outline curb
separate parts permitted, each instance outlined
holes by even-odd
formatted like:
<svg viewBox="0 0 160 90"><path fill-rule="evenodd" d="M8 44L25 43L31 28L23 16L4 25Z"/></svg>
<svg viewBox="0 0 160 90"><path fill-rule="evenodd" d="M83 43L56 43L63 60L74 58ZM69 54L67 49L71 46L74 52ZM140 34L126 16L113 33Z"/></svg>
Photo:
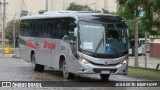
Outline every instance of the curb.
<svg viewBox="0 0 160 90"><path fill-rule="evenodd" d="M156 71L160 71L160 69L156 69L148 68L141 67L129 66L131 68L136 68L143 69Z"/></svg>
<svg viewBox="0 0 160 90"><path fill-rule="evenodd" d="M7 57L11 58L15 56L15 54L6 54L3 56L4 55L0 55L0 57Z"/></svg>

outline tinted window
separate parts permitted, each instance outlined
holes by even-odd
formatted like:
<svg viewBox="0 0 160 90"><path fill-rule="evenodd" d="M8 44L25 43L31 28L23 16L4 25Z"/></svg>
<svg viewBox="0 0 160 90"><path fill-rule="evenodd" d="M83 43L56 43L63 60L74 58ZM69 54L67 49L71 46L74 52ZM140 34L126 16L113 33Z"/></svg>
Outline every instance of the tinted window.
<svg viewBox="0 0 160 90"><path fill-rule="evenodd" d="M30 27L30 35L31 37L35 37L35 31L36 21L35 20L31 20Z"/></svg>
<svg viewBox="0 0 160 90"><path fill-rule="evenodd" d="M74 19L70 18L60 18L60 19L55 21L55 28L56 32L55 30L56 33L55 34L56 38L61 39L66 35L68 36L70 31L74 31L74 28L69 26L71 25L70 24L74 22Z"/></svg>
<svg viewBox="0 0 160 90"><path fill-rule="evenodd" d="M29 32L30 34L29 29L29 22L28 21L24 21L22 20L20 24L20 35L23 36L29 36Z"/></svg>
<svg viewBox="0 0 160 90"><path fill-rule="evenodd" d="M74 30L74 28L69 26L70 24L70 23L74 22L74 19L68 18L56 18L54 19L40 19L26 20L22 20L21 23L21 30L20 34L23 36L37 37L48 38L55 38L62 39L64 35L69 35L69 32Z"/></svg>

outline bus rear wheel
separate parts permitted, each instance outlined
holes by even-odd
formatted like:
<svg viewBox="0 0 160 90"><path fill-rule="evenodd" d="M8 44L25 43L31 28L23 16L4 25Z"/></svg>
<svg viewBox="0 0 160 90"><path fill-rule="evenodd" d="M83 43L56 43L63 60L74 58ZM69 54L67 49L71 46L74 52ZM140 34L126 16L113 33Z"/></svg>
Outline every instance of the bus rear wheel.
<svg viewBox="0 0 160 90"><path fill-rule="evenodd" d="M36 64L35 54L32 54L31 58L31 62L32 68L34 71L43 71L44 69L44 65L42 65Z"/></svg>
<svg viewBox="0 0 160 90"><path fill-rule="evenodd" d="M65 79L74 79L74 74L67 71L67 65L65 59L62 64L62 68L63 76Z"/></svg>
<svg viewBox="0 0 160 90"><path fill-rule="evenodd" d="M108 79L110 75L111 74L100 74L101 80L108 80Z"/></svg>

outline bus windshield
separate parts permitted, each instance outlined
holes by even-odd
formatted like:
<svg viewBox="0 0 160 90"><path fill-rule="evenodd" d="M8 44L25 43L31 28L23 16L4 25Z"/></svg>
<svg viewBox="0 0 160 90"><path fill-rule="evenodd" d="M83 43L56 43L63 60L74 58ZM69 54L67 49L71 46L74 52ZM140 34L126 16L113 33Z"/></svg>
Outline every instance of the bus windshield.
<svg viewBox="0 0 160 90"><path fill-rule="evenodd" d="M123 53L128 52L127 35L127 31L125 25L121 23L115 24L102 24L92 23L80 21L79 28L80 28L79 33L80 34L79 36L80 50L86 52L86 54L91 54L91 55L95 54L104 55L111 55L115 56L118 55L118 56Z"/></svg>
<svg viewBox="0 0 160 90"><path fill-rule="evenodd" d="M91 52L93 52L94 53L99 43L100 43L98 50L95 52L100 53L105 53L104 46L104 34L105 26L101 24L97 24L84 22L81 22L80 25L80 43L81 41L80 45L80 49L85 50Z"/></svg>

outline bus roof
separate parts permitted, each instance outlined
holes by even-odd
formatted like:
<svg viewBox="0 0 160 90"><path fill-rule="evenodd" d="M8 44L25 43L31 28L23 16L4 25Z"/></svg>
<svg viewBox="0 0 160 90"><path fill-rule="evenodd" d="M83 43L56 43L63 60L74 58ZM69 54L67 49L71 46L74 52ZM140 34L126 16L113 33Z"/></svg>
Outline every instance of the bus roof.
<svg viewBox="0 0 160 90"><path fill-rule="evenodd" d="M111 23L111 22L115 23L113 22L119 22L123 21L122 18L119 17L119 16L108 14L96 13L89 11L61 11L57 12L46 12L42 14L31 16L25 16L21 18L21 20L32 19L39 19L52 18L67 17L73 17L73 18L85 21L88 21L93 22L95 21L98 22L96 21L101 22L106 22L106 21Z"/></svg>

